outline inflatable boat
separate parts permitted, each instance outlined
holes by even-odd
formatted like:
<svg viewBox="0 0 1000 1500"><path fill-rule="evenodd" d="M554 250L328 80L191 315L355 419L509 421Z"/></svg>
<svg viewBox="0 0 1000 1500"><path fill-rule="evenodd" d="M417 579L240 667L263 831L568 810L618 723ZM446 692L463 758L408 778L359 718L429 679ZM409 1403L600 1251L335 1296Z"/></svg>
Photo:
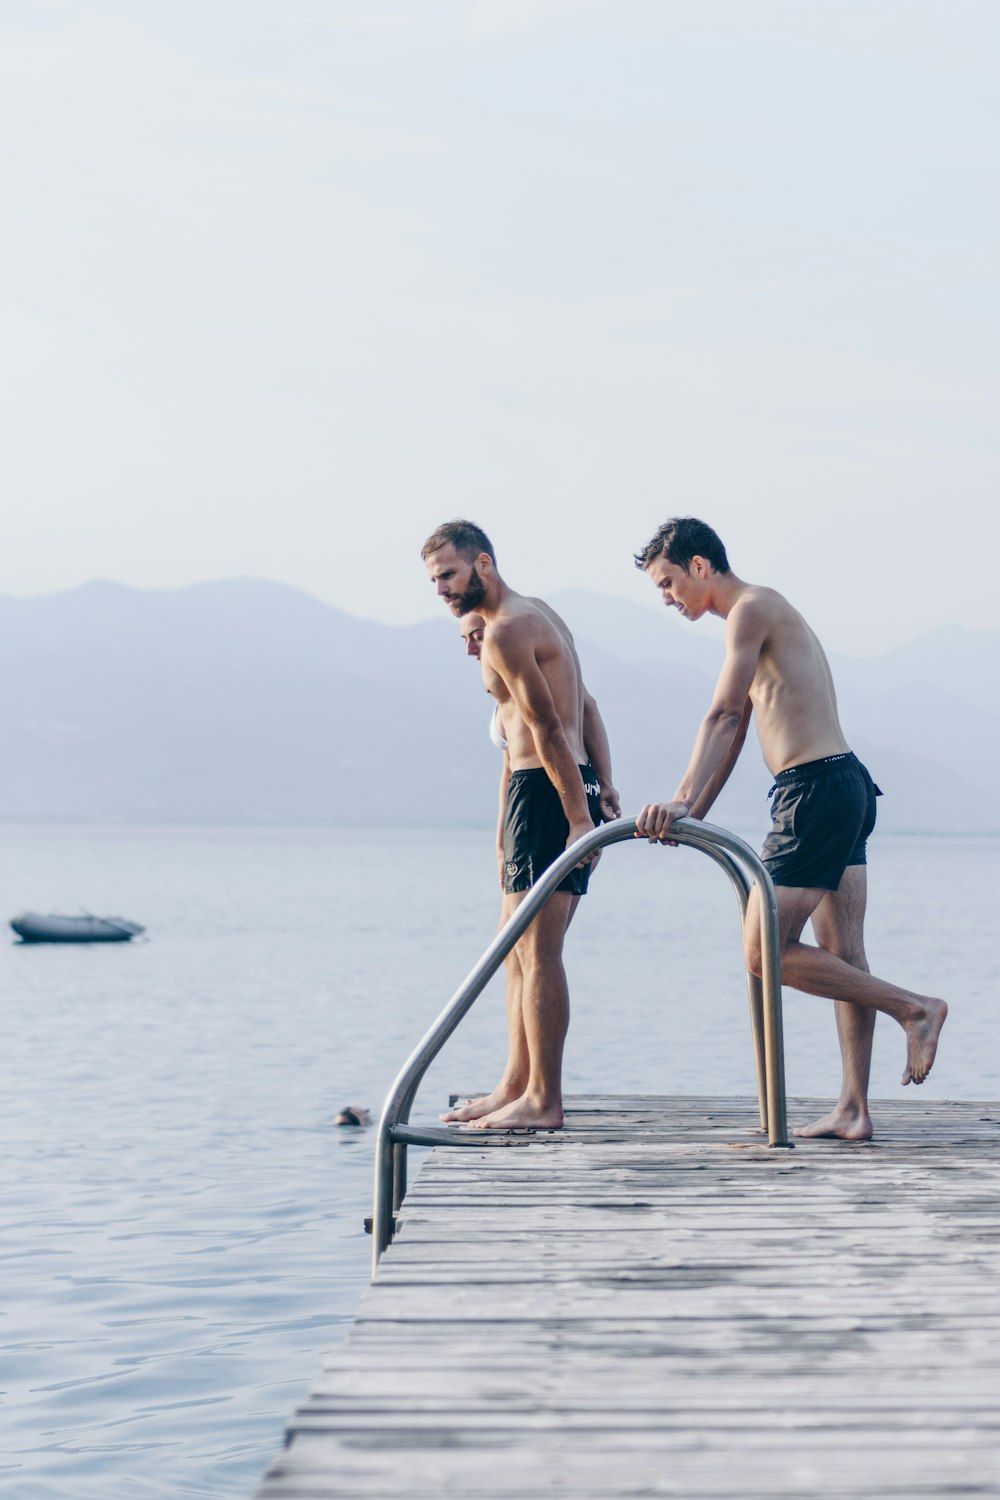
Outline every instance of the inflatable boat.
<svg viewBox="0 0 1000 1500"><path fill-rule="evenodd" d="M52 942L67 943L114 942L127 941L145 931L143 925L116 917L101 917L89 914L75 916L24 912L11 919L9 925L24 943Z"/></svg>

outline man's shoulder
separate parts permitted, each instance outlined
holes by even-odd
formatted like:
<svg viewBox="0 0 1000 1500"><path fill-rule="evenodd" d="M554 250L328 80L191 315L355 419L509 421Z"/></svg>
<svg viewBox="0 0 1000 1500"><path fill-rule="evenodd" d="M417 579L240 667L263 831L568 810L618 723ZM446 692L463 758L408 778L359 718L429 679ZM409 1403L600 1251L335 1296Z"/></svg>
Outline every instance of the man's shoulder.
<svg viewBox="0 0 1000 1500"><path fill-rule="evenodd" d="M531 612L516 608L505 611L489 623L486 640L491 653L505 653L522 648L533 641L538 625Z"/></svg>
<svg viewBox="0 0 1000 1500"><path fill-rule="evenodd" d="M543 630L547 628L554 630L562 637L572 639L572 634L563 618L545 601L535 596L524 600L531 607L534 613L538 628Z"/></svg>
<svg viewBox="0 0 1000 1500"><path fill-rule="evenodd" d="M557 630L561 633L569 633L557 613L541 599L518 595L491 623L490 633L494 641L506 641L513 642L535 640Z"/></svg>
<svg viewBox="0 0 1000 1500"><path fill-rule="evenodd" d="M754 585L747 585L730 610L730 621L737 623L763 623L772 621L789 612L795 613L788 600L776 590L768 586Z"/></svg>
<svg viewBox="0 0 1000 1500"><path fill-rule="evenodd" d="M798 609L782 594L771 587L753 586L748 588L733 607L727 621L727 635L732 647L743 644L748 646L755 642L760 649L797 649L800 643L816 638Z"/></svg>

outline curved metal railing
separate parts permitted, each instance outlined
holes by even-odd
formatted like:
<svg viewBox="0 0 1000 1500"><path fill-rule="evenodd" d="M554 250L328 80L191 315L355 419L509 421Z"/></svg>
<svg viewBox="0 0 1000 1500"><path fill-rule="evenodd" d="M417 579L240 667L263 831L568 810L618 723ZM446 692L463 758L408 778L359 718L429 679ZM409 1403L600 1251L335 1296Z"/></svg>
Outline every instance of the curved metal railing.
<svg viewBox="0 0 1000 1500"><path fill-rule="evenodd" d="M388 1093L379 1122L376 1142L374 1203L372 1216L373 1270L392 1236L394 1216L406 1192L406 1148L411 1144L484 1145L483 1133L450 1129L415 1129L408 1124L413 1101L427 1069L548 898L582 857L613 844L635 839L635 819L605 823L569 846L535 883L404 1064ZM746 970L761 1123L772 1147L788 1146L782 1031L780 963L777 904L772 881L758 856L741 838L717 826L686 818L671 824L670 837L679 844L699 849L727 872L739 901L743 921L751 889L757 887L762 915L762 974L759 978Z"/></svg>

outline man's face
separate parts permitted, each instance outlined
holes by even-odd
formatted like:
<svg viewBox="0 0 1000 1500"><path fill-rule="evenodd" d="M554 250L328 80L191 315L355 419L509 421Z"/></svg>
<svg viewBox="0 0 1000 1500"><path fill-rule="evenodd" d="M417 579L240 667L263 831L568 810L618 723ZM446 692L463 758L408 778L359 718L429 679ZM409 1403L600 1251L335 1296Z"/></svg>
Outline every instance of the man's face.
<svg viewBox="0 0 1000 1500"><path fill-rule="evenodd" d="M469 613L463 617L460 627L460 633L465 644L466 654L476 660L480 659L485 626L483 617L475 613Z"/></svg>
<svg viewBox="0 0 1000 1500"><path fill-rule="evenodd" d="M661 555L650 563L646 570L648 575L658 590L665 605L676 608L683 617L692 620L699 619L707 610L706 589L707 565L701 557L692 558L688 571Z"/></svg>
<svg viewBox="0 0 1000 1500"><path fill-rule="evenodd" d="M464 560L452 544L450 543L425 559L430 580L435 583L438 596L444 599L453 614L458 618L476 609L485 597L486 586L476 567L478 559L471 562Z"/></svg>

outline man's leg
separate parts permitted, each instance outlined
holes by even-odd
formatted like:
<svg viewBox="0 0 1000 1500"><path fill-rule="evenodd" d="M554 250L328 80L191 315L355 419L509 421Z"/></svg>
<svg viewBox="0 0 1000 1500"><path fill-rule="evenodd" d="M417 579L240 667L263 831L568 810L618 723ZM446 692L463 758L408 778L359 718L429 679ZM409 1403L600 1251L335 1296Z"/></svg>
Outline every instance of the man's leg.
<svg viewBox="0 0 1000 1500"><path fill-rule="evenodd" d="M793 1134L802 1137L836 1137L847 1140L868 1140L873 1132L868 1106L868 1089L876 1011L851 1002L834 1000L834 1009L842 1061L842 1085L836 1108L810 1125L793 1130ZM869 972L864 946L864 923L867 901L867 870L863 864L847 867L837 891L825 893L812 915L812 926L819 946L864 972Z"/></svg>
<svg viewBox="0 0 1000 1500"><path fill-rule="evenodd" d="M780 929L782 981L801 991L886 1012L904 1028L907 1041L907 1056L901 1084L922 1083L932 1067L939 1035L949 1008L943 1000L903 989L850 964L833 953L800 941L802 929L827 892L786 886L776 886ZM756 885L751 893L745 929L746 961L752 972L761 975L761 940L759 900Z"/></svg>
<svg viewBox="0 0 1000 1500"><path fill-rule="evenodd" d="M555 891L517 944L521 978L520 1015L528 1058L528 1079L519 1097L476 1119L479 1128L556 1127L563 1125L561 1082L562 1057L569 1018L569 995L562 955L565 935L580 897L567 892ZM517 893L512 899L519 902L528 893Z"/></svg>
<svg viewBox="0 0 1000 1500"><path fill-rule="evenodd" d="M465 1123L479 1119L522 1097L529 1087L530 1060L522 1010L524 977L521 960L523 937L505 959L508 1041L508 1057L500 1082L489 1095L463 1101L440 1118L449 1123ZM503 894L499 928L504 926L526 893ZM572 896L565 926L569 926L579 902L579 896ZM557 892L546 905L546 911L561 893Z"/></svg>
<svg viewBox="0 0 1000 1500"><path fill-rule="evenodd" d="M521 1097L527 1087L530 1069L522 1012L523 978L519 942L505 958L507 1028L508 1032L508 1057L500 1082L490 1094L464 1101L441 1116L442 1121L463 1123L478 1119ZM498 930L507 923L525 893L503 893Z"/></svg>

